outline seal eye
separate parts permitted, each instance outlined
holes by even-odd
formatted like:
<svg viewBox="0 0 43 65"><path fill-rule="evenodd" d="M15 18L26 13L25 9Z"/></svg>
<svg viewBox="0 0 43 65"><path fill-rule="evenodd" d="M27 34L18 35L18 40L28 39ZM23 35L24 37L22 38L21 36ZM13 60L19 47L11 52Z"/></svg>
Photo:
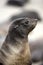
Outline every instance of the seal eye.
<svg viewBox="0 0 43 65"><path fill-rule="evenodd" d="M26 21L25 24L28 24L28 21Z"/></svg>
<svg viewBox="0 0 43 65"><path fill-rule="evenodd" d="M24 22L27 24L28 24L28 22Z"/></svg>

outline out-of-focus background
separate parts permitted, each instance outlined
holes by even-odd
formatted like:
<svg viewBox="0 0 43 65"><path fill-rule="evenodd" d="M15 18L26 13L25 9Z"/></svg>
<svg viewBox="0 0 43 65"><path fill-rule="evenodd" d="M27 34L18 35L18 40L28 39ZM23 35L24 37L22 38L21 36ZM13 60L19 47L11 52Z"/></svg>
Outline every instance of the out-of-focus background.
<svg viewBox="0 0 43 65"><path fill-rule="evenodd" d="M11 23L12 21L13 23L13 19L14 20L21 17L27 17L35 19L38 19L37 25L36 26L32 32L28 35L28 39L30 44L30 46L32 57L33 63L34 61L36 65L39 65L37 64L42 65L43 65L43 0L0 0L0 49L6 37L9 27ZM36 63L37 62L39 63Z"/></svg>

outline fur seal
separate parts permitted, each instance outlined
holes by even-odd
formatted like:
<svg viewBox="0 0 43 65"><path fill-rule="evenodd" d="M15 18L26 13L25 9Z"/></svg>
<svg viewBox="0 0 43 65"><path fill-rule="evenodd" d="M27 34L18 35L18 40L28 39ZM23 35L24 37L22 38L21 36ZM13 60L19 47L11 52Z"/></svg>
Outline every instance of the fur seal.
<svg viewBox="0 0 43 65"><path fill-rule="evenodd" d="M11 25L9 29L8 33L4 42L0 50L0 64L3 65L31 65L31 56L30 49L28 41L28 34L35 28L37 21L38 20L27 18L19 18L15 20L14 21Z"/></svg>

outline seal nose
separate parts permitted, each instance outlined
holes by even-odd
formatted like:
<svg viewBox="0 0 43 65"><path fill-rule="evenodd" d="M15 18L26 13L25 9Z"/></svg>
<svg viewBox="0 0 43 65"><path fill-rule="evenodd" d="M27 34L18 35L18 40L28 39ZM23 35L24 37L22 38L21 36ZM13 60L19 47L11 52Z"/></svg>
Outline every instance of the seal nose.
<svg viewBox="0 0 43 65"><path fill-rule="evenodd" d="M33 26L36 26L38 20L37 19L33 19L31 23L32 23Z"/></svg>
<svg viewBox="0 0 43 65"><path fill-rule="evenodd" d="M38 20L36 19L30 19L29 24L30 25L36 26Z"/></svg>

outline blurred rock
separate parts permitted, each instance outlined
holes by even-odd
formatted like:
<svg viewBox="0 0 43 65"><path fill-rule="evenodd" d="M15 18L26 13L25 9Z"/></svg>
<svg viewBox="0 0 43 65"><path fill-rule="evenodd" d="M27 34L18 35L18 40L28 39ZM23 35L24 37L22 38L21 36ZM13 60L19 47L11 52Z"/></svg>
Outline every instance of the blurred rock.
<svg viewBox="0 0 43 65"><path fill-rule="evenodd" d="M33 11L25 11L27 12L22 12L21 14L14 16L11 17L11 21L13 21L13 20L18 18L25 17L36 19L38 19L40 22L41 19L38 13Z"/></svg>
<svg viewBox="0 0 43 65"><path fill-rule="evenodd" d="M18 6L22 6L29 0L8 0L8 4L10 5L14 5L13 6L15 5Z"/></svg>

